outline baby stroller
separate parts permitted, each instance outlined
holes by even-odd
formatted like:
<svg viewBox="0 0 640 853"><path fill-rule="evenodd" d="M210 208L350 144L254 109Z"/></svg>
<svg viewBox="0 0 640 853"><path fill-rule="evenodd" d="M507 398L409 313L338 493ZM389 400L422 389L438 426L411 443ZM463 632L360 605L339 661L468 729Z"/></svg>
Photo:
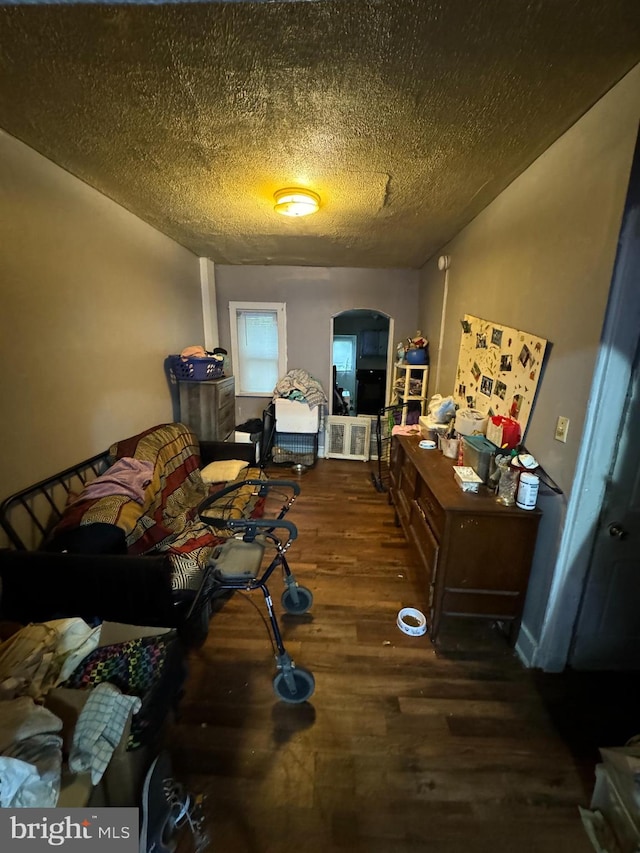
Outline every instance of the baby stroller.
<svg viewBox="0 0 640 853"><path fill-rule="evenodd" d="M227 535L226 540L215 548L207 569L207 576L199 594L212 595L224 591L260 589L263 594L275 645L277 671L272 684L278 697L287 703L303 703L313 694L315 683L313 673L301 667L297 667L284 647L267 582L277 567L281 567L285 586L281 599L282 606L288 613L299 615L306 613L312 605L313 595L309 589L298 584L287 562L286 553L297 536L297 527L283 518L301 491L297 482L282 480L247 480L234 483L205 499L198 508L198 515L202 521ZM235 491L248 486L255 488L257 496L264 499L275 496L284 499L276 518L238 518L228 517Z"/></svg>

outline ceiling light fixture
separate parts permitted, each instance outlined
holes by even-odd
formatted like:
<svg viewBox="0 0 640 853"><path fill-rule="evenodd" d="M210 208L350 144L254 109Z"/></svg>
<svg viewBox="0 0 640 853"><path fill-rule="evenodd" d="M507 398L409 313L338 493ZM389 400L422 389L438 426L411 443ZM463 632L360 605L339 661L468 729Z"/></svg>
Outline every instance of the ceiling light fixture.
<svg viewBox="0 0 640 853"><path fill-rule="evenodd" d="M276 203L274 208L276 212L286 216L295 217L305 216L317 212L320 205L320 197L314 192L306 189L294 188L287 188L276 191L274 195Z"/></svg>

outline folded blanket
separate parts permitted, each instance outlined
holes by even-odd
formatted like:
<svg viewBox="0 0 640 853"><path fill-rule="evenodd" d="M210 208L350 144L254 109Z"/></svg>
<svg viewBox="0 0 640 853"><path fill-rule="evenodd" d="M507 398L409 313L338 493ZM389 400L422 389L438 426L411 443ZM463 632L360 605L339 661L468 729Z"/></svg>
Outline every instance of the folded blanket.
<svg viewBox="0 0 640 853"><path fill-rule="evenodd" d="M151 461L126 457L119 460L104 473L86 485L78 499L79 500L89 500L114 495L121 495L129 498L140 504L144 504L145 492L152 479L154 467Z"/></svg>
<svg viewBox="0 0 640 853"><path fill-rule="evenodd" d="M139 466L138 473L146 477L145 470L152 469L151 480L145 491L144 504L140 503L120 485L114 485L120 493L87 498L87 492L67 509L56 531L56 535L74 528L97 523L114 525L124 531L127 551L133 555L168 553L174 566L173 590L198 590L202 571L215 546L234 531L214 529L199 520L196 508L218 487L204 482L201 477L199 444L195 434L183 424L175 423L157 426L115 444L109 449L113 465L106 474L122 462ZM241 518L260 513L261 505L254 487L243 487L226 499L218 514L226 518ZM250 468L241 472L238 479L263 479L265 475L260 469ZM121 480L110 475L115 484Z"/></svg>

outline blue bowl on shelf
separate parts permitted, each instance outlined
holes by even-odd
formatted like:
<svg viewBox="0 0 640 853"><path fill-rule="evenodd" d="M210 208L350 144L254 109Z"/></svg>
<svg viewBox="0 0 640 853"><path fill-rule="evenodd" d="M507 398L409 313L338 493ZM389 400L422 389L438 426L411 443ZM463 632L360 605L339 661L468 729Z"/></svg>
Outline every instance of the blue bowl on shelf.
<svg viewBox="0 0 640 853"><path fill-rule="evenodd" d="M425 365L428 363L427 354L427 348L414 348L412 349L408 349L405 354L405 362L409 364L418 365Z"/></svg>

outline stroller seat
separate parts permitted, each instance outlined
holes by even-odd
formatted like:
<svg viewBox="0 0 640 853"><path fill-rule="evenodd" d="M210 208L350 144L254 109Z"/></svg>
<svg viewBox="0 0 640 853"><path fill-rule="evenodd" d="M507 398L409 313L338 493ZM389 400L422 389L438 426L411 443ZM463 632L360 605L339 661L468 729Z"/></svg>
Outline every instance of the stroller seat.
<svg viewBox="0 0 640 853"><path fill-rule="evenodd" d="M212 558L214 565L214 577L221 582L238 580L251 581L257 577L262 563L266 546L266 541L258 537L252 541L245 541L241 539L231 538L215 550Z"/></svg>

